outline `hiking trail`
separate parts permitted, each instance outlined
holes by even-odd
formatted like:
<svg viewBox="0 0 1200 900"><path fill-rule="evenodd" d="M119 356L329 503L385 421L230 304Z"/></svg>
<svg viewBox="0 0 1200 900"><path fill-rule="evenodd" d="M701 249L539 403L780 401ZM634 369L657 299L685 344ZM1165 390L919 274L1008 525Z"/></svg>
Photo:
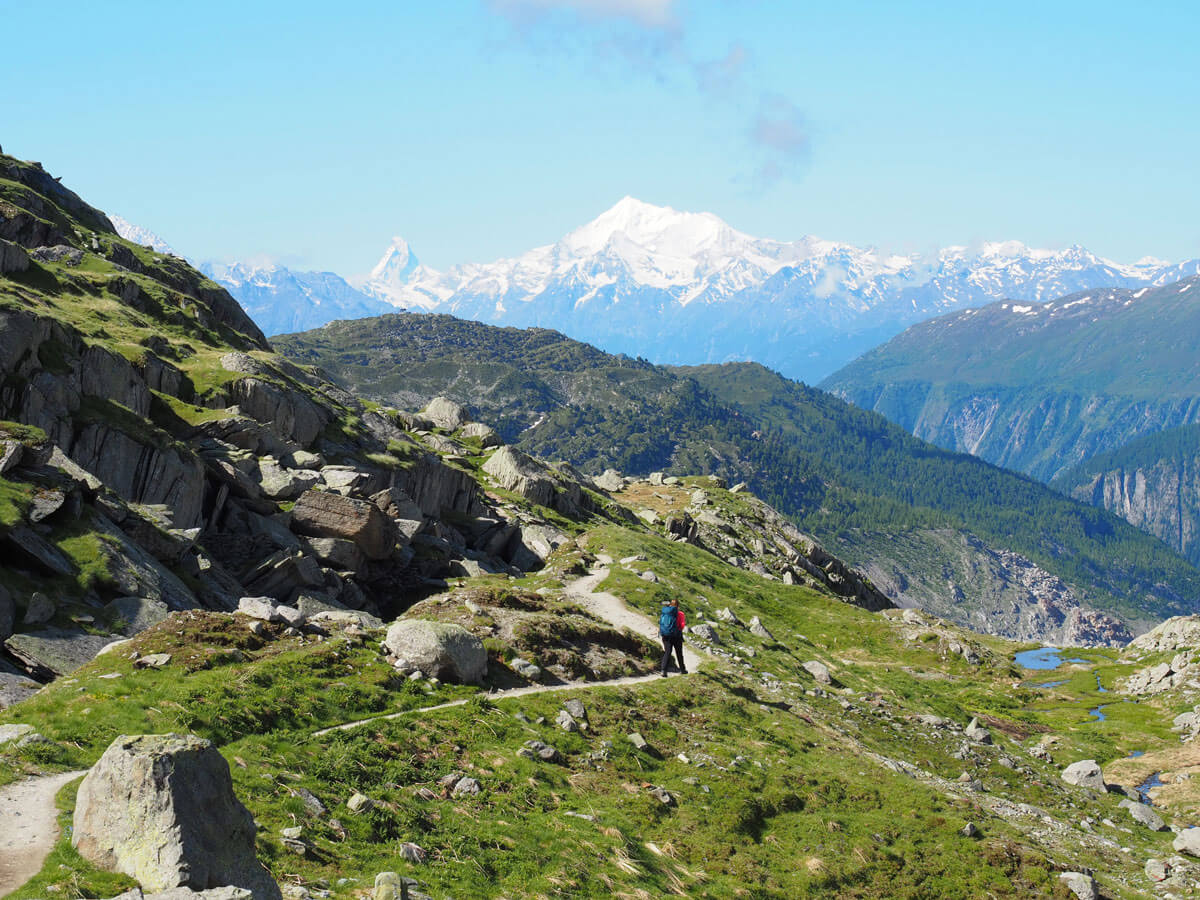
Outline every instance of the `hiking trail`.
<svg viewBox="0 0 1200 900"><path fill-rule="evenodd" d="M659 639L657 622L628 607L620 598L609 592L597 592L595 588L609 576L609 568L602 567L564 586L565 594L595 616L617 628L626 628L657 643ZM589 682L548 685L531 685L486 695L491 699L498 700L548 692L585 690L601 687L611 687L649 682L661 677L656 670L655 674ZM312 733L317 737L337 731L347 731L369 723L398 719L405 716L441 710L467 704L469 697L439 704L371 717L321 729ZM703 658L685 642L684 656L689 672L695 671Z"/></svg>
<svg viewBox="0 0 1200 900"><path fill-rule="evenodd" d="M40 871L46 858L58 837L58 810L54 801L59 790L67 783L84 775L85 771L68 772L28 778L0 788L0 897L6 896L19 888Z"/></svg>

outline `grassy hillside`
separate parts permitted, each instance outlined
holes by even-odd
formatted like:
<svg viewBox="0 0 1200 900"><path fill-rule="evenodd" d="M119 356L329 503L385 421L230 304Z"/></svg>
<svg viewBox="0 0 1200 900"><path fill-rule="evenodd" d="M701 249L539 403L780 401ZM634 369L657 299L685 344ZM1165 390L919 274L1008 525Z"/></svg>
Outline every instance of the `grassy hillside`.
<svg viewBox="0 0 1200 900"><path fill-rule="evenodd" d="M1200 338L1200 279L1192 278L1172 285L1136 291L1107 290L1069 296L1044 305L1003 303L949 315L917 325L865 355L826 380L821 386L865 409L876 411L922 438L1049 481L1100 453L1114 450L1141 436L1200 421L1200 361L1194 351Z"/></svg>
<svg viewBox="0 0 1200 900"><path fill-rule="evenodd" d="M560 552L549 569L516 585L476 578L409 613L461 623L485 636L495 615L515 604L552 606L581 564L636 554L663 580L648 585L633 568L614 567L603 587L650 611L665 593L686 597L693 621L714 620L725 642L696 675L624 687L599 686L513 698L451 685L430 686L394 678L372 640L336 635L326 639L286 637L276 628L254 637L240 618L200 612L181 614L137 638L130 651L173 653L164 670L136 669L122 653L106 657L0 717L0 722L33 721L51 743L0 752L0 780L32 767L53 770L89 765L118 733L188 729L216 741L231 766L236 790L262 824L258 854L277 878L346 898L370 886L376 871L399 870L433 897L597 895L783 898L814 895L871 898L1065 897L1057 872L1091 866L1112 898L1143 895L1142 860L1169 854L1171 835L1101 826L1097 820L1129 821L1116 796L1091 797L1058 781L1058 769L1084 755L1107 761L1174 743L1166 725L1175 709L1114 702L1105 722L1094 722L1085 711L1097 702L1095 669L1107 683L1132 668L1110 653L1091 653L1070 683L1052 692L1014 684L1013 645L963 635L930 618L874 614L744 573L695 548L608 525L589 531ZM105 879L63 847L40 878L13 897L35 897L68 884L85 894ZM356 718L430 706L466 696L467 704L318 736L317 730ZM567 734L553 723L565 697L586 704L588 730ZM516 752L530 739L551 744L563 757L555 764L525 759ZM716 619L726 606L744 622L756 615L772 630L770 640ZM454 771L476 779L480 793L453 797L438 782ZM973 716L988 724L993 744L967 742L961 728ZM801 665L816 659L830 666L835 683L819 685ZM298 855L281 841L281 830L299 825L306 850ZM400 842L414 842L428 855L420 865L397 858ZM344 804L356 790L375 802L368 812L353 814ZM1079 825L1081 802L1098 830ZM649 745L639 751L628 738L636 731ZM970 646L975 663L947 647ZM503 641L491 644L496 659L507 653Z"/></svg>
<svg viewBox="0 0 1200 900"><path fill-rule="evenodd" d="M632 474L659 469L712 473L747 482L752 490L861 565L879 562L893 533L912 535L942 529L972 534L994 546L1016 551L1073 585L1087 605L1117 612L1136 625L1191 608L1191 598L1200 595L1200 574L1162 545L1110 514L1068 500L1032 480L921 442L876 415L865 413L825 393L784 379L760 366L735 364L671 370L607 354L549 331L500 329L441 316L399 315L337 324L276 340L276 348L298 361L319 365L352 389L379 400L416 407L442 392L472 406L482 419L502 422L502 435L541 456L566 459L592 473L611 466ZM949 595L942 572L951 563L935 541L918 538L929 553L904 567L908 580L923 580L927 597L942 596L942 614L966 616Z"/></svg>

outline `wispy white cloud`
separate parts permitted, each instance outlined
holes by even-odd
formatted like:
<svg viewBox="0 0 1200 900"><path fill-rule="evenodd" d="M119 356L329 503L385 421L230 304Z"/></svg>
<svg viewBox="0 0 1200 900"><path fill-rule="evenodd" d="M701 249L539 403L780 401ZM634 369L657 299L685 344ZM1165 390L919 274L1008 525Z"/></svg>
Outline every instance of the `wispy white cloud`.
<svg viewBox="0 0 1200 900"><path fill-rule="evenodd" d="M730 97L744 88L745 73L749 57L748 51L742 43L735 43L730 49L726 56L720 59L692 63L698 87L706 94L723 98Z"/></svg>
<svg viewBox="0 0 1200 900"><path fill-rule="evenodd" d="M809 159L810 147L810 134L802 112L794 102L787 98L775 95L767 95L762 98L749 132L750 141L765 155L758 173L758 182L770 183L796 174Z"/></svg>
<svg viewBox="0 0 1200 900"><path fill-rule="evenodd" d="M589 19L626 19L650 28L668 28L676 25L675 0L489 0L489 4L498 12L518 22L527 21L555 11L569 11Z"/></svg>
<svg viewBox="0 0 1200 900"><path fill-rule="evenodd" d="M507 19L530 44L537 49L576 52L581 50L615 58L661 83L682 78L693 83L697 91L709 102L736 109L751 117L742 133L753 156L754 176L748 180L760 188L801 174L809 157L810 136L800 108L791 100L776 93L763 92L751 82L752 56L746 45L736 41L722 58L702 59L687 47L686 18L677 0L485 0L491 10Z"/></svg>

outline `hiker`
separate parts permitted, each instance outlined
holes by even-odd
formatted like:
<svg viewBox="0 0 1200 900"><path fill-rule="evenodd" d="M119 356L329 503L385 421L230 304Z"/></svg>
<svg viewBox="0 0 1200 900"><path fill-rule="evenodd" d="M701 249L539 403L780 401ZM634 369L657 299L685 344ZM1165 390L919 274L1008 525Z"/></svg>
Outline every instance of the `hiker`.
<svg viewBox="0 0 1200 900"><path fill-rule="evenodd" d="M686 625L686 617L681 609L677 598L671 598L660 610L660 634L664 650L661 660L660 669L662 677L667 677L673 650L676 657L680 674L687 674L683 651L683 632Z"/></svg>

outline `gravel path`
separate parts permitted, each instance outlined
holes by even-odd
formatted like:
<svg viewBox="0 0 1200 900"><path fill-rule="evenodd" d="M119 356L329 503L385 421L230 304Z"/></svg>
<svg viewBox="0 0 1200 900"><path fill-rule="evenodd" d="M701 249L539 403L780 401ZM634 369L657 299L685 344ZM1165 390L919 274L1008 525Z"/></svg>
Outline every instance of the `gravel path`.
<svg viewBox="0 0 1200 900"><path fill-rule="evenodd" d="M600 568L566 586L565 590L568 595L595 616L619 628L624 627L644 636L656 644L660 644L657 622L627 606L623 600L609 592L597 592L596 588L609 576L609 568ZM702 661L700 655L687 644L685 638L684 649L684 658L689 671L694 670Z"/></svg>
<svg viewBox="0 0 1200 900"><path fill-rule="evenodd" d="M659 643L657 623L637 612L628 608L622 600L609 592L596 592L595 588L609 575L609 569L601 568L567 585L565 589L568 596L594 615L618 628L626 628ZM648 676L633 676L594 682L553 685L531 685L491 694L490 698L496 700L548 692L585 690L598 687L610 687L643 683L662 677L656 673ZM412 709L386 715L372 717L314 731L314 736L322 736L332 732L350 730L372 722L392 720L410 715L429 712L464 705L470 697L431 706ZM689 671L695 671L702 659L685 643L684 658Z"/></svg>
<svg viewBox="0 0 1200 900"><path fill-rule="evenodd" d="M0 788L0 898L13 892L41 870L45 859L58 837L57 810L54 797L64 785L86 773L77 771L26 779Z"/></svg>

